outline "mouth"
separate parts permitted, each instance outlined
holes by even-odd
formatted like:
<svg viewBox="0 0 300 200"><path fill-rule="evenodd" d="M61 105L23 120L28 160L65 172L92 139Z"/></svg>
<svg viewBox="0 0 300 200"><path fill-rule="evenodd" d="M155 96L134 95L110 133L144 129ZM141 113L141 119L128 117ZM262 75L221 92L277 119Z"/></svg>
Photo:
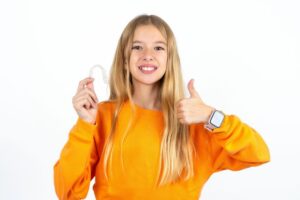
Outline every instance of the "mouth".
<svg viewBox="0 0 300 200"><path fill-rule="evenodd" d="M146 74L150 74L157 70L158 67L154 65L141 65L137 67L139 68L139 69L142 73Z"/></svg>

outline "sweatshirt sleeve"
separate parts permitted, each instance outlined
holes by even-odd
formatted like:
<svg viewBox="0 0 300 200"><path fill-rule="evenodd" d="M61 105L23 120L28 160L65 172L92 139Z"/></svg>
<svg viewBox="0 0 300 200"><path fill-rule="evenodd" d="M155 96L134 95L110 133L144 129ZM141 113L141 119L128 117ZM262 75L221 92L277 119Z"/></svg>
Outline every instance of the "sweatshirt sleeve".
<svg viewBox="0 0 300 200"><path fill-rule="evenodd" d="M94 176L94 169L98 159L94 137L94 133L96 130L97 124L95 125L90 124L79 118L78 118L77 122L72 128L69 134L68 140L61 152L60 157L54 167L54 181L56 193L59 199L82 199L86 197L89 187L90 181Z"/></svg>
<svg viewBox="0 0 300 200"><path fill-rule="evenodd" d="M212 168L214 172L226 169L235 170L240 170L248 167L255 166L268 162L270 160L270 156L268 148L266 144L260 135L252 128L246 124L242 122L239 118L233 115L226 115L223 123L221 127L215 129L211 132L207 131L208 134L210 134L210 142L212 157Z"/></svg>

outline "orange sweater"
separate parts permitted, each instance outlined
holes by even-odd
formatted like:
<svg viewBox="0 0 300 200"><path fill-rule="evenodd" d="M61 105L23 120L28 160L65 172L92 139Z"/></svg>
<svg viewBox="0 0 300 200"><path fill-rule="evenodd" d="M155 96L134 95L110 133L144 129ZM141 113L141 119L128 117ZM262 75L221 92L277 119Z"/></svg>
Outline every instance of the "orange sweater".
<svg viewBox="0 0 300 200"><path fill-rule="evenodd" d="M236 116L226 115L224 122L221 127L209 132L203 128L203 124L198 124L190 125L190 134L194 141L196 152L194 160L195 172L195 176L186 182L180 181L157 188L154 187L155 179L158 169L161 135L163 128L163 116L162 111L148 110L135 105L137 109L137 115L123 145L123 164L124 169L122 169L120 150L121 140L128 123L130 110L130 105L127 100L120 112L116 128L116 136L112 151L111 175L108 183L105 177L103 167L103 145L109 133L115 104L111 102L105 102L99 103L96 125L92 125L79 118L77 122L70 131L69 138L61 153L60 158L54 167L54 179L56 191L59 199L81 199L86 197L89 188L90 180L95 177L94 193L97 199L124 199L128 200L139 199L161 199L166 200L170 199L174 200L178 199L195 200L199 198L203 186L208 179L213 173L224 169L239 170L244 168L261 164L269 161L269 152L267 147L263 140L255 130L240 121Z"/></svg>

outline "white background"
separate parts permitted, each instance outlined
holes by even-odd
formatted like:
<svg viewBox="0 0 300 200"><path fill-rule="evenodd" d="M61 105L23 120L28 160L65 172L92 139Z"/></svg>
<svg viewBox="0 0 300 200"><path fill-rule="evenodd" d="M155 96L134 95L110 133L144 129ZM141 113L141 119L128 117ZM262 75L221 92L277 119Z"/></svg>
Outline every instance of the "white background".
<svg viewBox="0 0 300 200"><path fill-rule="evenodd" d="M263 136L271 151L271 162L260 167L252 168L238 172L225 171L213 175L202 191L202 200L217 200L221 199L240 200L263 200L267 199L278 200L300 200L299 124L300 102L299 86L300 64L300 3L296 0L247 0L177 1L118 1L71 1L53 0L49 1L33 0L0 0L0 104L1 108L0 131L0 199L44 199L56 199L53 183L53 167L77 117L72 105L72 98L76 91L78 82L88 75L89 68L95 64L102 64L109 71L118 39L125 26L134 16L145 13L158 15L168 22L175 34L177 40L182 63L183 74L186 83L192 78L196 79L195 86L205 102L230 114L236 114L244 121L254 127ZM90 190L88 199L94 199L92 190Z"/></svg>

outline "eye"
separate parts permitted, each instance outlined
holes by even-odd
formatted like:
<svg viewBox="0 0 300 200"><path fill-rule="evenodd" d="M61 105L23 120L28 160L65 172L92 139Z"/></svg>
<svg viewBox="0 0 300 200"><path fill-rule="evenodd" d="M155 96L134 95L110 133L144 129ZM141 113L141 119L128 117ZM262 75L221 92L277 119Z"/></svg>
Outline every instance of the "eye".
<svg viewBox="0 0 300 200"><path fill-rule="evenodd" d="M138 45L134 45L134 47L133 45L131 49L134 50L141 50L142 48L142 47Z"/></svg>
<svg viewBox="0 0 300 200"><path fill-rule="evenodd" d="M166 49L160 46L158 46L153 49L157 50L161 51L159 50L164 50Z"/></svg>

